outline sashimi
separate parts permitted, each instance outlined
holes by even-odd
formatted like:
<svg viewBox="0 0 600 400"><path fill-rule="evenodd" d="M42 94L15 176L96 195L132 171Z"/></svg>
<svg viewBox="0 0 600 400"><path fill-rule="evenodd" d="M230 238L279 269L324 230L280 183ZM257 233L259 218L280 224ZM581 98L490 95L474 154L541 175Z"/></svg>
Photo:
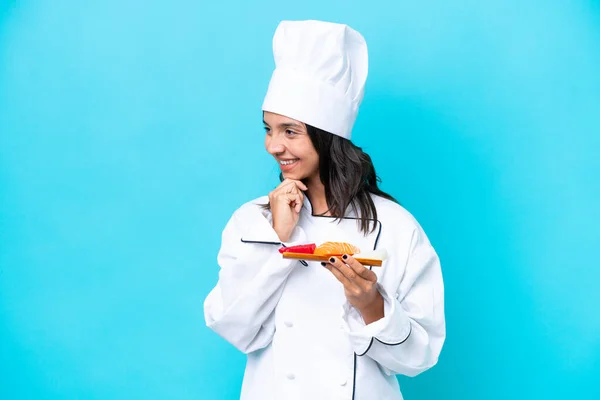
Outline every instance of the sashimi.
<svg viewBox="0 0 600 400"><path fill-rule="evenodd" d="M313 254L316 248L316 244L312 243L313 244L297 245L298 246L283 247L279 249L279 252L283 254L283 253L287 252L292 253Z"/></svg>
<svg viewBox="0 0 600 400"><path fill-rule="evenodd" d="M359 253L355 254L354 257L357 258L372 259L383 260L387 259L388 255L387 251L384 249L374 249L376 250L372 250Z"/></svg>
<svg viewBox="0 0 600 400"><path fill-rule="evenodd" d="M334 256L336 255L340 256L346 254L351 256L359 252L360 250L359 248L351 244L344 242L325 242L316 248L314 252L315 255L330 255Z"/></svg>

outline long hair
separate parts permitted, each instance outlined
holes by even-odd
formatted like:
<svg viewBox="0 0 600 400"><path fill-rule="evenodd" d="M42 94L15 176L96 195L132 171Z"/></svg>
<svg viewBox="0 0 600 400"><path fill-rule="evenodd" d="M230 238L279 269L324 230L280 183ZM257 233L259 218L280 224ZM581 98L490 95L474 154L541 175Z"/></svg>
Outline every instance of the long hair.
<svg viewBox="0 0 600 400"><path fill-rule="evenodd" d="M349 140L306 124L308 134L319 157L319 168L320 178L325 188L325 192L329 213L337 219L344 217L348 208L352 209L359 219L360 230L365 234L374 231L376 227L377 213L371 194L377 195L398 203L392 196L382 191L378 186L380 180L376 173L370 156ZM280 173L280 180L284 179Z"/></svg>

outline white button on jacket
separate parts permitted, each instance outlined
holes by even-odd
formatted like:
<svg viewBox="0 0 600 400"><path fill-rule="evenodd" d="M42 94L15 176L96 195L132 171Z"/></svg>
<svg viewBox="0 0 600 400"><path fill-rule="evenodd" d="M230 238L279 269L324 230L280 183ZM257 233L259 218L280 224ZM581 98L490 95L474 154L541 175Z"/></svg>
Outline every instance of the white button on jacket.
<svg viewBox="0 0 600 400"><path fill-rule="evenodd" d="M421 227L411 214L397 204L377 196L372 196L379 215L375 231L365 236L359 231L355 215L350 213L340 221L327 217L313 216L307 197L290 242L285 245L342 241L352 243L364 251L379 248L387 249L388 257L381 267L372 268L378 277L378 287L384 299L384 318L365 326L359 312L346 301L342 285L329 271L316 262L308 262L306 266L295 260L283 259L278 250L282 245L271 225L271 213L259 206L269 201L264 197L245 204L234 213L224 229L218 260L220 268L218 282L204 302L206 325L247 355L246 372L242 386L241 400L339 399L344 400L398 400L403 398L395 374L414 376L435 365L445 340L444 289L439 259Z"/></svg>

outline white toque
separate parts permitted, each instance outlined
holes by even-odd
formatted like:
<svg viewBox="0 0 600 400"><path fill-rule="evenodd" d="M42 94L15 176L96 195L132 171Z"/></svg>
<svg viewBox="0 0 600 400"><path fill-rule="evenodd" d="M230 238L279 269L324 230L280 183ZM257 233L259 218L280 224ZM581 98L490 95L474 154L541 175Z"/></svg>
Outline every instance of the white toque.
<svg viewBox="0 0 600 400"><path fill-rule="evenodd" d="M366 41L360 33L346 25L319 21L283 21L278 25L273 38L273 49L275 66L263 104L262 110L289 117L342 137L350 139L360 104L364 95L364 88L368 72L368 55Z"/></svg>

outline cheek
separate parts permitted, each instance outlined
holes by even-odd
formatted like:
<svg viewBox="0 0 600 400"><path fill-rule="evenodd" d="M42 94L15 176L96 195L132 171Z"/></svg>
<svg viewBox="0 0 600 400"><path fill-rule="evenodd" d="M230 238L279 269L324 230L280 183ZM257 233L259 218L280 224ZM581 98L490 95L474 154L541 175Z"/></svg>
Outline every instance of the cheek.
<svg viewBox="0 0 600 400"><path fill-rule="evenodd" d="M308 164L310 165L310 169L318 169L319 165L319 157L314 148L312 148L307 157Z"/></svg>
<svg viewBox="0 0 600 400"><path fill-rule="evenodd" d="M302 159L305 168L312 170L318 168L319 161L319 157L311 142L307 137L307 140L302 143L301 146L297 146L295 150L295 156Z"/></svg>

